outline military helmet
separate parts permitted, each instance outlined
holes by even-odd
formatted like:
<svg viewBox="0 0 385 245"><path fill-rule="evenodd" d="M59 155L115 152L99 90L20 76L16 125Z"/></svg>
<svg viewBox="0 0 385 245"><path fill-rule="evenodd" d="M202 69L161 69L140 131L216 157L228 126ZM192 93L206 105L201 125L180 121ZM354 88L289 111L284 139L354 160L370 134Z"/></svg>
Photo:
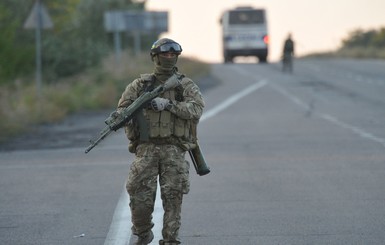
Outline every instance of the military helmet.
<svg viewBox="0 0 385 245"><path fill-rule="evenodd" d="M162 38L153 43L152 48L151 46L151 51L150 53L152 57L160 53L164 53L169 52L175 53L178 55L180 55L182 51L182 47L178 43L171 39L166 38Z"/></svg>

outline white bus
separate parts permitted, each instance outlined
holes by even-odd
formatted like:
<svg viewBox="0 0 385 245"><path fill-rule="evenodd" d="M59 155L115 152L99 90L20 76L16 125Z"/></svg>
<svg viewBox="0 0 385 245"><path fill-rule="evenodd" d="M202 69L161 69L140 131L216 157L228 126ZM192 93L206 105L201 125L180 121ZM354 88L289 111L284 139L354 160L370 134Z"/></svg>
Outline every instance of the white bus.
<svg viewBox="0 0 385 245"><path fill-rule="evenodd" d="M234 57L239 56L256 56L260 62L267 62L269 37L268 35L266 13L264 9L257 9L250 7L238 7L238 8L226 11L223 14L220 21L222 26L223 40L223 54L224 62L228 63L233 61Z"/></svg>

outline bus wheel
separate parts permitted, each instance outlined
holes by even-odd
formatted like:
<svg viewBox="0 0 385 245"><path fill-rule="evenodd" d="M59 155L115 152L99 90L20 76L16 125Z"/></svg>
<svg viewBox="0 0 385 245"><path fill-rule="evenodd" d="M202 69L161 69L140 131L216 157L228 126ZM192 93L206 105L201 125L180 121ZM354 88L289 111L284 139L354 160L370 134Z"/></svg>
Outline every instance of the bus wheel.
<svg viewBox="0 0 385 245"><path fill-rule="evenodd" d="M262 57L258 57L260 63L266 63L267 61L267 57L265 56L260 56Z"/></svg>
<svg viewBox="0 0 385 245"><path fill-rule="evenodd" d="M225 63L232 63L233 62L233 58L230 56L225 56L224 59Z"/></svg>

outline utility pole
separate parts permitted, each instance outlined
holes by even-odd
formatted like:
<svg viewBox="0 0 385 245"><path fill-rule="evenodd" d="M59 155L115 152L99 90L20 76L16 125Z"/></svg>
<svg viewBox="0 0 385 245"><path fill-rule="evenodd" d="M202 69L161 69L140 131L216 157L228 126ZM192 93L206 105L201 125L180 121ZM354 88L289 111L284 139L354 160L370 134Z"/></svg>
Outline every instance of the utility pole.
<svg viewBox="0 0 385 245"><path fill-rule="evenodd" d="M42 69L41 50L41 35L42 23L41 4L40 0L37 0L36 3L37 7L36 22L37 24L35 29L36 45L36 80L37 86L36 86L38 97L41 98L42 77Z"/></svg>

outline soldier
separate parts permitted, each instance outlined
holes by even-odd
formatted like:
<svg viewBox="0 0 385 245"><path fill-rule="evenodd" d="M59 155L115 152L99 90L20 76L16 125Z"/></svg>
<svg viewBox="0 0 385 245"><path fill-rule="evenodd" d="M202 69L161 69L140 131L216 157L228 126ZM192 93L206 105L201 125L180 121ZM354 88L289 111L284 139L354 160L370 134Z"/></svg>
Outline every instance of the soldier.
<svg viewBox="0 0 385 245"><path fill-rule="evenodd" d="M291 37L291 36L290 32L287 38L284 43L283 52L283 71L284 73L287 69L290 73L293 71L293 59L292 61L294 54L294 42Z"/></svg>
<svg viewBox="0 0 385 245"><path fill-rule="evenodd" d="M127 86L118 103L118 110L128 106L145 91L150 91L157 86L163 83L175 73L178 77L180 84L171 90L167 91L160 96L152 100L151 103L126 124L125 132L129 140L129 151L135 154L135 158L130 167L126 188L130 198L130 205L132 217L132 231L136 240L134 244L148 244L153 240L154 236L151 230L154 225L152 221L158 178L164 212L162 233L163 239L158 242L162 245L168 245L181 244L178 236L181 220L181 209L183 194L189 193L189 164L185 159L185 152L194 148L195 136L193 130L202 114L204 103L199 87L189 78L178 72L176 65L178 58L182 51L181 45L171 39L163 38L156 41L152 46L150 54L155 67L153 73L142 75Z"/></svg>

